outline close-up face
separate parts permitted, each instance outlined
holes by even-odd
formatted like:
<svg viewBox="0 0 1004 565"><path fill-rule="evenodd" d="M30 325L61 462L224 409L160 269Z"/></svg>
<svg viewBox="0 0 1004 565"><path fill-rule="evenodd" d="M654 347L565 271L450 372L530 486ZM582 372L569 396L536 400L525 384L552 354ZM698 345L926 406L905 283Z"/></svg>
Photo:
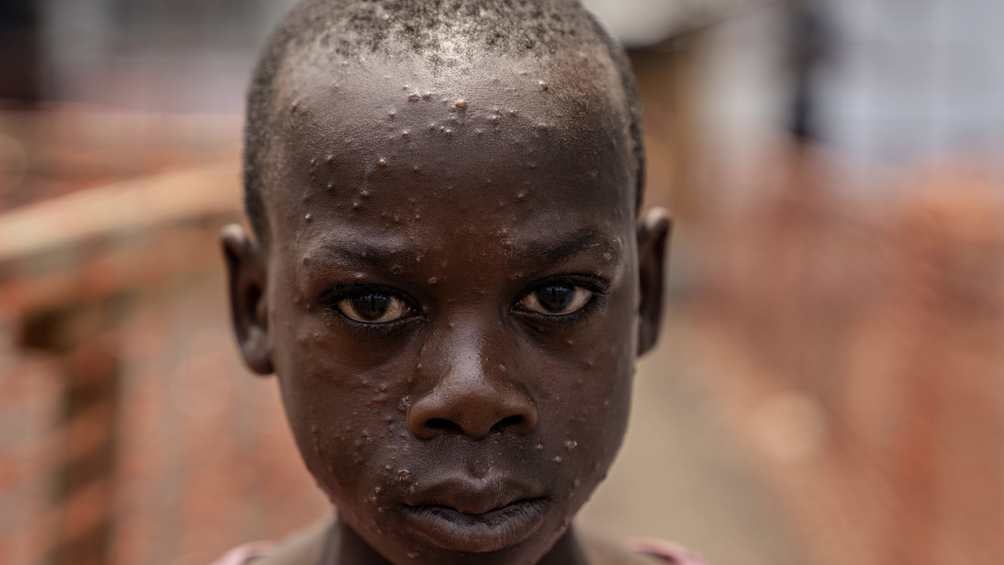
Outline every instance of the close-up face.
<svg viewBox="0 0 1004 565"><path fill-rule="evenodd" d="M338 510L339 517L385 558L397 562L529 563L542 557L608 471L624 435L639 337L646 319L638 310L659 308L644 296L645 262L662 253L665 224L652 235L637 227L633 164L622 91L613 64L596 52L582 52L557 62L485 56L470 65L433 67L424 60L332 62L322 56L287 66L280 81L265 198L268 232L253 254L230 251L236 310L248 312L244 329L238 314L238 336L253 368L277 373L288 418L307 468ZM254 256L260 259L260 282L255 282Z"/></svg>

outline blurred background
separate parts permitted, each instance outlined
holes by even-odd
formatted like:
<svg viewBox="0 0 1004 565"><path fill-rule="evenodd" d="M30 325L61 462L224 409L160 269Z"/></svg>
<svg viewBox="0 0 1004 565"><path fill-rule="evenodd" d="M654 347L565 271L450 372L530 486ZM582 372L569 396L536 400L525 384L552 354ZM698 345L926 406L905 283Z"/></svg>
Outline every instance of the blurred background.
<svg viewBox="0 0 1004 565"><path fill-rule="evenodd" d="M669 319L662 347L641 364L629 438L615 469L580 517L584 527L615 537L646 536L677 540L719 565L998 564L1004 562L1004 229L1004 33L1004 4L996 0L593 0L585 2L630 49L644 99L650 173L648 201L670 207L676 219ZM324 516L327 507L299 461L283 420L274 382L248 376L231 341L216 234L221 224L239 219L239 158L244 88L258 47L290 0L0 0L0 564L204 564L239 542L281 537Z"/></svg>

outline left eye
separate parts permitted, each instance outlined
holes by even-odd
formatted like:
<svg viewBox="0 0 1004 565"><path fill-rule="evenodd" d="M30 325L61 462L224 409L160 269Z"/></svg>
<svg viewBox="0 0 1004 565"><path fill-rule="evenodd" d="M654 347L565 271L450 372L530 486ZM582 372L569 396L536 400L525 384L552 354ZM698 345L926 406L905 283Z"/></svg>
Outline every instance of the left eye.
<svg viewBox="0 0 1004 565"><path fill-rule="evenodd" d="M566 284L553 284L540 287L523 297L518 304L519 309L528 312L548 316L564 316L572 314L584 308L594 296L594 292L583 287Z"/></svg>
<svg viewBox="0 0 1004 565"><path fill-rule="evenodd" d="M341 314L353 321L368 324L386 324L400 320L410 315L412 309L401 299L389 294L378 292L370 292L345 298L337 302L336 307Z"/></svg>

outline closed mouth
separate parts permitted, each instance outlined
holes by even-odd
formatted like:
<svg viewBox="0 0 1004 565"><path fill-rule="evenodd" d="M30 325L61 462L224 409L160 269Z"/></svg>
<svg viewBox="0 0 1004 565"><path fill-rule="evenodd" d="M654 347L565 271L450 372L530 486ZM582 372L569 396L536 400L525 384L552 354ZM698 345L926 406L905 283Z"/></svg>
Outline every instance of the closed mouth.
<svg viewBox="0 0 1004 565"><path fill-rule="evenodd" d="M482 513L475 514L462 512L450 506L434 505L406 505L402 507L407 521L420 535L436 546L453 551L479 553L498 551L522 542L536 531L543 523L548 502L544 496L517 500Z"/></svg>

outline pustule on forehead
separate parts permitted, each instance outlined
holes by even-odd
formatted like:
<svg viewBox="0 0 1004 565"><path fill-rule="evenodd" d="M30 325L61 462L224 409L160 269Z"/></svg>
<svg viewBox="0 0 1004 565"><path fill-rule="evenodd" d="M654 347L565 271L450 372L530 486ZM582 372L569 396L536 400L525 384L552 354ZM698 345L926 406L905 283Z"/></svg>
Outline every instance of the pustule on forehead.
<svg viewBox="0 0 1004 565"><path fill-rule="evenodd" d="M484 54L456 66L434 66L423 56L414 55L389 58L378 56L340 60L317 54L289 63L283 74L275 111L281 116L279 138L290 166L310 168L313 187L337 189L341 172L349 173L357 184L383 168L445 175L455 165L459 150L479 147L480 151L465 151L467 159L488 161L482 165L490 168L501 144L511 147L508 156L519 160L497 165L537 167L567 149L571 165L583 166L591 158L590 152L605 151L620 154L623 165L631 164L630 119L616 68L602 48L586 48L543 58L518 57Z"/></svg>
<svg viewBox="0 0 1004 565"><path fill-rule="evenodd" d="M617 70L604 49L593 47L555 54L547 58L519 57L482 53L450 66L431 64L427 56L409 55L390 57L373 55L344 59L318 53L288 61L279 77L280 86L273 110L278 115L287 115L279 123L293 129L326 120L333 116L353 115L381 119L415 115L426 121L502 117L511 112L530 114L553 127L572 129L581 125L579 119L592 115L605 118L614 126L624 127L627 120L625 97Z"/></svg>

